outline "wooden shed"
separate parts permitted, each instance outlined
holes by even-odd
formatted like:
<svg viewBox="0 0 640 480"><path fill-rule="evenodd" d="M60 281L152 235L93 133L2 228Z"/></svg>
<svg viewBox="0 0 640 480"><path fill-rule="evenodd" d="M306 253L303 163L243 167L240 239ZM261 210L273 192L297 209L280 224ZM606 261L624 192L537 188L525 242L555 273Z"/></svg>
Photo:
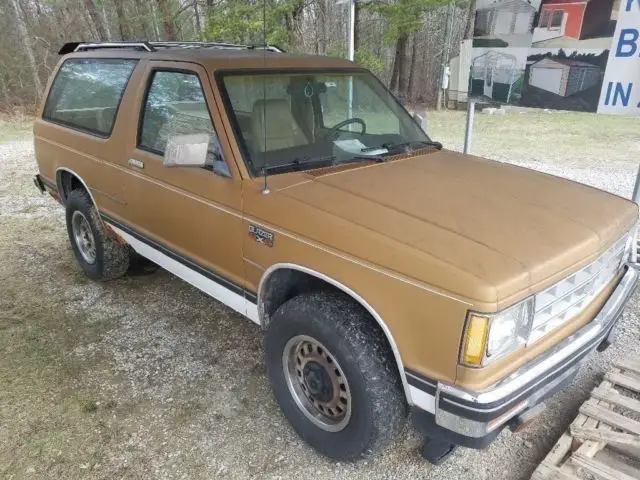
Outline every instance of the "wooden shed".
<svg viewBox="0 0 640 480"><path fill-rule="evenodd" d="M533 38L534 43L540 41L561 37L579 40L596 36L604 35L609 27L613 6L613 0L543 0Z"/></svg>
<svg viewBox="0 0 640 480"><path fill-rule="evenodd" d="M601 82L602 73L599 67L590 63L564 58L544 58L530 66L529 78L528 85L566 97L597 85Z"/></svg>
<svg viewBox="0 0 640 480"><path fill-rule="evenodd" d="M477 8L474 35L479 37L484 36L494 36L520 34L525 34L530 32L532 28L535 15L537 9L526 0L499 0L486 6Z"/></svg>

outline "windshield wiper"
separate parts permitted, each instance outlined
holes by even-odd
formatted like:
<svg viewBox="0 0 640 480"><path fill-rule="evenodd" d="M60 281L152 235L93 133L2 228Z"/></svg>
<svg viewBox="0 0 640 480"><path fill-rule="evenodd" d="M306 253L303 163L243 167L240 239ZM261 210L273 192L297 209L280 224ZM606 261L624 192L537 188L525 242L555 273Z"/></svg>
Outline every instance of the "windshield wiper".
<svg viewBox="0 0 640 480"><path fill-rule="evenodd" d="M350 163L363 161L367 161L371 162L372 161L378 163L385 162L385 159L380 155L355 155L351 157L344 160L340 162L341 164L346 163Z"/></svg>
<svg viewBox="0 0 640 480"><path fill-rule="evenodd" d="M364 161L380 163L386 161L381 155L355 155L340 161L336 162L336 155L330 155L328 156L318 157L301 159L297 158L291 162L287 163L267 166L260 169L261 173L270 173L274 171L285 170L290 168L294 171L302 170L303 167L307 167L316 164L321 164L330 162L330 166L334 166L342 164L352 163Z"/></svg>
<svg viewBox="0 0 640 480"><path fill-rule="evenodd" d="M286 163L267 166L262 167L261 171L268 173L272 171L277 170L291 168L296 171L300 170L302 167L319 163L334 162L336 158L334 154L329 156L308 158L301 159L297 158L292 161L293 162Z"/></svg>
<svg viewBox="0 0 640 480"><path fill-rule="evenodd" d="M368 147L361 149L361 152L365 152L377 150L382 149L387 149L388 151L402 149L406 147L412 148L417 145L422 146L430 146L435 148L441 150L443 147L442 143L435 141L406 141L408 142L395 143L389 142L376 147Z"/></svg>

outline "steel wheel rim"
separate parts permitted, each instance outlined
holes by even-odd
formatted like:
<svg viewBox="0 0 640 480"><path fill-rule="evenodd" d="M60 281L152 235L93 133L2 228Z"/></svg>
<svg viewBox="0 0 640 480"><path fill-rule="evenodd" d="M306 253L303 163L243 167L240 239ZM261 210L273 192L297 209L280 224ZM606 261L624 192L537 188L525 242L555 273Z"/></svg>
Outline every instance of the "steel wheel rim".
<svg viewBox="0 0 640 480"><path fill-rule="evenodd" d="M75 243L84 261L89 264L94 264L96 260L96 248L95 239L89 223L87 219L81 211L75 210L72 216L72 230Z"/></svg>
<svg viewBox="0 0 640 480"><path fill-rule="evenodd" d="M352 399L348 381L342 369L331 352L322 343L306 335L299 335L290 339L285 346L282 358L283 370L288 388L297 406L310 421L321 429L331 432L338 432L344 429L349 422L352 411Z"/></svg>

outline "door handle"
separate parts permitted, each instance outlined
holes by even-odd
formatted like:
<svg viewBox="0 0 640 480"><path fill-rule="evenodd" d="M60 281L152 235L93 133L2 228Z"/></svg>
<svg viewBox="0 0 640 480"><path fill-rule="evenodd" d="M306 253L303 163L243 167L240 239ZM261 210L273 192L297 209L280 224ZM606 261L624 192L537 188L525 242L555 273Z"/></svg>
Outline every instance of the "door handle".
<svg viewBox="0 0 640 480"><path fill-rule="evenodd" d="M141 161L136 159L131 158L128 160L128 164L133 167L140 168L138 169L143 169L144 167L144 162Z"/></svg>

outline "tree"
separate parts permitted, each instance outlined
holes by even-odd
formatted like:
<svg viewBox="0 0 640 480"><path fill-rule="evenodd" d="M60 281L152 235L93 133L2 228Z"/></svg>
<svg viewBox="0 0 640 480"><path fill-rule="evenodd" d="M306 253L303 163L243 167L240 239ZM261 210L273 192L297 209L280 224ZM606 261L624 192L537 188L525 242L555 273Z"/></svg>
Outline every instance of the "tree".
<svg viewBox="0 0 640 480"><path fill-rule="evenodd" d="M169 41L175 41L179 39L177 34L176 27L169 5L168 0L157 0L158 7L162 16L165 39Z"/></svg>
<svg viewBox="0 0 640 480"><path fill-rule="evenodd" d="M87 11L97 32L99 40L109 40L109 36L107 35L105 25L103 19L99 13L93 0L84 0L84 4Z"/></svg>
<svg viewBox="0 0 640 480"><path fill-rule="evenodd" d="M33 50L30 37L27 30L24 14L17 0L8 0L14 12L16 23L17 31L31 70L34 88L37 98L41 98L43 90Z"/></svg>
<svg viewBox="0 0 640 480"><path fill-rule="evenodd" d="M131 31L125 13L123 4L123 0L113 0L114 5L118 22L118 26L121 40L127 40L132 38Z"/></svg>
<svg viewBox="0 0 640 480"><path fill-rule="evenodd" d="M467 17L465 31L463 39L473 39L474 34L475 20L476 0L469 0L467 11Z"/></svg>
<svg viewBox="0 0 640 480"><path fill-rule="evenodd" d="M301 23L303 19L304 4L302 0L263 0L235 0L227 0L219 3L210 9L208 26L204 33L205 38L220 41L243 43L259 45L266 43L278 45L290 49L296 50L302 46L302 40Z"/></svg>
<svg viewBox="0 0 640 480"><path fill-rule="evenodd" d="M447 3L450 0L388 0L365 4L367 8L380 14L387 21L387 28L384 34L385 40L390 43L395 43L395 51L391 75L390 88L402 98L407 96L409 83L407 75L406 60L410 34L419 30L423 25L423 15L428 10Z"/></svg>

